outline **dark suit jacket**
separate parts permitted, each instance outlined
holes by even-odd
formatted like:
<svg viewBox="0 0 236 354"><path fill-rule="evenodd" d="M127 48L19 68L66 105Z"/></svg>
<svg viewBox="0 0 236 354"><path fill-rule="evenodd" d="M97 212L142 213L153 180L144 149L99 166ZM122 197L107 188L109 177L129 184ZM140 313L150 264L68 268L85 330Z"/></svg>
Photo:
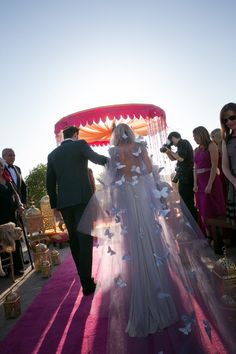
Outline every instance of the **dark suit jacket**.
<svg viewBox="0 0 236 354"><path fill-rule="evenodd" d="M61 143L61 145L54 150L48 155L48 159L46 181L47 191L50 199L50 203L52 208L62 209L68 207L80 204L87 204L93 194L93 190L89 179L88 168L88 159L94 163L102 165L106 164L107 158L94 152L90 147L85 140L71 141L73 140L66 140Z"/></svg>
<svg viewBox="0 0 236 354"><path fill-rule="evenodd" d="M14 165L13 166L13 167L16 173L17 179L17 181L16 185L12 177L12 180L13 186L16 187L16 190L19 195L20 198L22 203L25 204L27 203L27 188L21 173L21 169L18 166ZM10 168L9 170L6 166L6 169L11 176Z"/></svg>

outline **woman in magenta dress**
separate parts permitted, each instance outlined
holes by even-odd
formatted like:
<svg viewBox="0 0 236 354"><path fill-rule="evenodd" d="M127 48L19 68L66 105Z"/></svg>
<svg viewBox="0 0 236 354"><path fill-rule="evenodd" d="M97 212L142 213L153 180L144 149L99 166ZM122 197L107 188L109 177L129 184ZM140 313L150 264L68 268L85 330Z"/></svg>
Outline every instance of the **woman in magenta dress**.
<svg viewBox="0 0 236 354"><path fill-rule="evenodd" d="M200 225L207 238L211 238L209 227L207 225L207 218L214 218L225 214L225 201L222 183L218 171L218 160L219 158L218 149L215 143L211 141L209 133L205 127L199 126L193 130L193 136L195 141L199 146L195 149L194 160L195 165L194 168L194 189L196 200L196 204L199 211Z"/></svg>

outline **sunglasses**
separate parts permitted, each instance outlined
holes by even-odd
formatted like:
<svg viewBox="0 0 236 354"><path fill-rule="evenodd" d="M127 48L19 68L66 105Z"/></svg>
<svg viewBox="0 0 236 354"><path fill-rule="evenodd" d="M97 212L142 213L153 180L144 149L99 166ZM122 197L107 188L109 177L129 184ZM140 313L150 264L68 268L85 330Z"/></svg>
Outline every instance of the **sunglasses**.
<svg viewBox="0 0 236 354"><path fill-rule="evenodd" d="M228 122L228 120L233 121L235 121L236 119L236 115L233 115L227 118L223 118L223 122L224 124Z"/></svg>

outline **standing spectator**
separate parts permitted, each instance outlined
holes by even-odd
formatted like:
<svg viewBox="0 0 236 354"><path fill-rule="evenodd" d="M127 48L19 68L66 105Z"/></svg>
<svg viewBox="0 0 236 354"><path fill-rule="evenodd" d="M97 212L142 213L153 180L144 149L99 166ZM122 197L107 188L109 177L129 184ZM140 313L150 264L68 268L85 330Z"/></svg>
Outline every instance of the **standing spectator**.
<svg viewBox="0 0 236 354"><path fill-rule="evenodd" d="M197 219L197 213L196 209L194 205L194 195L193 188L194 184L193 171L193 149L191 145L188 140L182 139L180 134L177 132L172 132L168 135L168 139L170 142L169 147L167 147L163 150L172 161L177 161L176 169L176 173L174 182L178 182L178 187L179 193L181 197L191 213L194 218ZM174 152L170 149L171 145L177 146L177 150L178 151Z"/></svg>
<svg viewBox="0 0 236 354"><path fill-rule="evenodd" d="M4 148L2 152L2 157L6 162L6 168L7 170L10 174L12 178L12 182L13 182L19 195L24 207L26 207L27 199L26 185L22 176L21 170L18 166L14 165L15 159L15 152L10 148Z"/></svg>
<svg viewBox="0 0 236 354"><path fill-rule="evenodd" d="M222 149L222 168L225 175L229 182L228 188L228 192L226 212L227 217L234 226L236 223L236 103L227 103L221 110L220 114L220 118L222 129L223 136Z"/></svg>
<svg viewBox="0 0 236 354"><path fill-rule="evenodd" d="M222 167L222 140L223 142L221 130L220 128L217 128L213 130L210 135L211 139L215 142L218 148L219 156L218 164L218 168L220 173L220 177L222 182L223 189L225 197L225 201L227 199L228 189L228 185L227 180L223 172Z"/></svg>
<svg viewBox="0 0 236 354"><path fill-rule="evenodd" d="M197 207L199 211L200 225L207 238L211 239L210 231L207 225L207 218L214 218L225 214L225 202L222 185L220 177L217 173L218 162L219 156L217 147L215 143L211 141L209 133L205 127L199 126L193 130L193 137L198 146L195 150L194 155L194 188ZM220 249L221 245L218 246L216 241L214 246L216 253L221 253Z"/></svg>
<svg viewBox="0 0 236 354"><path fill-rule="evenodd" d="M11 179L4 169L5 165L5 161L0 158L0 225L10 222L17 223L17 212L21 213L23 210L23 206L18 195L15 190L11 181ZM15 240L15 246L16 248L14 252L12 252L14 267L15 274L18 276L22 276L24 273L23 257L22 252L21 244L20 240Z"/></svg>

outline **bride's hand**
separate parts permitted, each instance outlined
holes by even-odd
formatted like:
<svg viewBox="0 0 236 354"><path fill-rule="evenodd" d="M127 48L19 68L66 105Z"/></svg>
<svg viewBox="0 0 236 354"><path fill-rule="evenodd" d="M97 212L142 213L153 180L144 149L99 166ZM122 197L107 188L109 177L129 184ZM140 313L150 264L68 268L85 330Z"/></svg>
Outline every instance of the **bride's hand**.
<svg viewBox="0 0 236 354"><path fill-rule="evenodd" d="M53 209L55 219L58 221L63 221L63 219L62 215L60 211L56 209Z"/></svg>
<svg viewBox="0 0 236 354"><path fill-rule="evenodd" d="M109 166L110 160L110 158L107 158L107 161L105 165L103 166L106 168L110 167Z"/></svg>

